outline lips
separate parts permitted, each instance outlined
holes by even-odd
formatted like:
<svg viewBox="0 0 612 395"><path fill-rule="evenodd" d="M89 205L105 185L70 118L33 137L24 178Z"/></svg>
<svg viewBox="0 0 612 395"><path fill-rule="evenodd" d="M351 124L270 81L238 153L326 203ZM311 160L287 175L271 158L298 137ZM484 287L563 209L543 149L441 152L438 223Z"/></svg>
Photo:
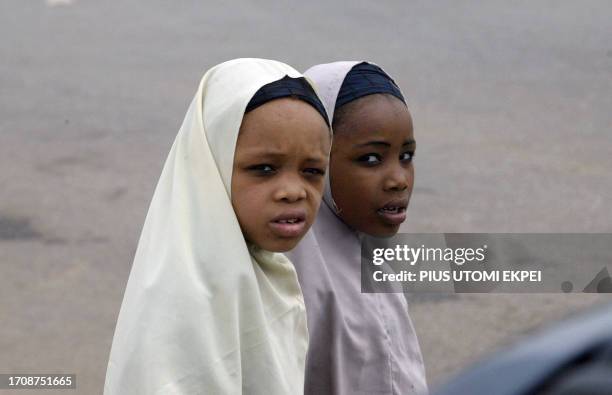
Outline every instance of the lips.
<svg viewBox="0 0 612 395"><path fill-rule="evenodd" d="M387 203L382 207L377 210L377 214L383 219L383 221L391 225L398 225L404 222L406 218L406 211L408 203L408 199L397 199L391 201Z"/></svg>
<svg viewBox="0 0 612 395"><path fill-rule="evenodd" d="M288 210L273 218L269 223L269 225L273 233L278 236L284 238L292 238L300 236L304 233L306 225L306 214L304 210Z"/></svg>

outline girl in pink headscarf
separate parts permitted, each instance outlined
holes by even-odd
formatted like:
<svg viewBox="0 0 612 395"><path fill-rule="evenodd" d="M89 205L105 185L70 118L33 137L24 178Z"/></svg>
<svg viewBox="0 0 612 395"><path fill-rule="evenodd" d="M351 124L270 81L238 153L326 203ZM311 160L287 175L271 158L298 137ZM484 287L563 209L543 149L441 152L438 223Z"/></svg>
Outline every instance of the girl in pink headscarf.
<svg viewBox="0 0 612 395"><path fill-rule="evenodd" d="M306 302L310 342L306 362L305 394L320 395L422 394L427 392L424 365L414 328L409 317L405 297L400 293L361 293L360 238L364 235L388 237L397 233L400 225L405 219L414 179L412 160L416 146L411 117L401 92L392 79L380 67L364 62L336 62L314 66L304 73L315 83L332 123L334 134L324 201L313 226L298 246L289 255L295 265Z"/></svg>

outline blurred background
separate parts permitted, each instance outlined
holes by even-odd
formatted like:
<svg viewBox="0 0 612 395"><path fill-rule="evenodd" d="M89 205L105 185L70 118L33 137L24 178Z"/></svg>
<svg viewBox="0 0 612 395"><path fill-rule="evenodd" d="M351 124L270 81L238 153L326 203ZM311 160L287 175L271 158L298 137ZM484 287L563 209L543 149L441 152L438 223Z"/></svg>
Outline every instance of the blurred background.
<svg viewBox="0 0 612 395"><path fill-rule="evenodd" d="M314 64L338 60L372 60L392 75L403 90L413 115L417 142L415 187L404 232L612 232L612 110L612 4L607 1L427 1L355 1L339 4L316 0L307 2L183 1L1 0L0 5L0 307L0 373L77 373L77 394L101 394L113 332L140 231L163 163L203 73L214 64L236 57L262 57L284 61L303 71ZM442 382L481 356L580 309L612 299L601 295L460 295L411 297L411 314L419 335L431 386Z"/></svg>

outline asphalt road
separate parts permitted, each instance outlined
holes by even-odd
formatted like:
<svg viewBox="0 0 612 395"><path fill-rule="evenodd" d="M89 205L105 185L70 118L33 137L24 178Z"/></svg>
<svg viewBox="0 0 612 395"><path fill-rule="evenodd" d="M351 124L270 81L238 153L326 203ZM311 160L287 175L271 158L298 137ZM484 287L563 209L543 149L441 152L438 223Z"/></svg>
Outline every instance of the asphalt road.
<svg viewBox="0 0 612 395"><path fill-rule="evenodd" d="M336 60L367 59L382 65L402 87L413 115L417 142L416 184L405 232L612 232L612 175L612 23L612 5L607 1L474 1L469 4L446 1L351 2L349 7L317 0L308 2L138 1L3 0L0 4L0 354L0 372L77 373L77 394L100 394L115 322L143 221L165 157L204 70L234 57L261 57L282 60L302 70L313 64ZM479 356L574 311L611 298L595 295L549 295L460 295L449 297L413 297L410 310L421 340L430 382L441 382Z"/></svg>

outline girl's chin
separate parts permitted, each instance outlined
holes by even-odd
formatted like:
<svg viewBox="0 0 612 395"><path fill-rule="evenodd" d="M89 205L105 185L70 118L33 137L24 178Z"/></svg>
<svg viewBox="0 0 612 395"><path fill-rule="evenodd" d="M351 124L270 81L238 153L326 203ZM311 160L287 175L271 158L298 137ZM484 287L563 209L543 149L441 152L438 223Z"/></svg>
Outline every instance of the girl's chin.
<svg viewBox="0 0 612 395"><path fill-rule="evenodd" d="M267 240L263 241L258 245L263 249L272 252L276 252L281 253L289 251L296 247L298 243L301 239L301 237L297 237L295 238L287 239L283 239Z"/></svg>
<svg viewBox="0 0 612 395"><path fill-rule="evenodd" d="M395 221L398 223L389 223L388 221L377 214L366 218L362 217L356 221L352 221L341 214L340 215L340 219L351 228L359 232L373 237L386 238L391 237L397 234L403 221Z"/></svg>
<svg viewBox="0 0 612 395"><path fill-rule="evenodd" d="M361 232L373 237L384 238L389 238L394 236L399 232L400 224L394 225L383 224L385 225L381 225L374 227L368 227L367 229L359 230Z"/></svg>

